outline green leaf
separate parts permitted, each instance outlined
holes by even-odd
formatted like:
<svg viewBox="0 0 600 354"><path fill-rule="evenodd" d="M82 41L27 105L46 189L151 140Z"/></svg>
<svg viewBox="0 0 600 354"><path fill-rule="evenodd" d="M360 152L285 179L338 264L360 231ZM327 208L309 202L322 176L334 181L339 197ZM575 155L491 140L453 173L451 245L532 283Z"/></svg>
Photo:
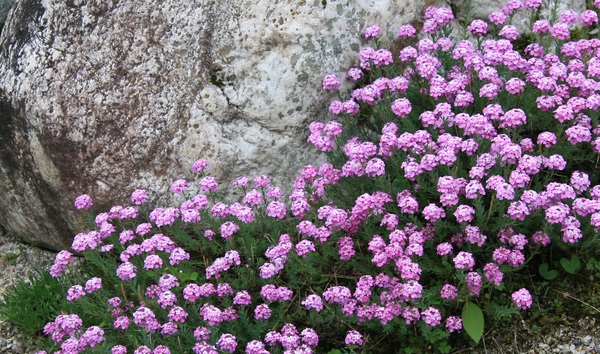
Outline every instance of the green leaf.
<svg viewBox="0 0 600 354"><path fill-rule="evenodd" d="M544 279L548 280L552 280L558 277L559 273L557 270L549 270L549 266L548 263L541 263L538 269L539 273Z"/></svg>
<svg viewBox="0 0 600 354"><path fill-rule="evenodd" d="M452 348L447 342L442 342L438 345L437 349L439 353L445 354L450 353L450 352Z"/></svg>
<svg viewBox="0 0 600 354"><path fill-rule="evenodd" d="M483 334L484 326L484 317L482 312L478 305L474 303L470 302L466 302L463 308L462 315L462 319L463 327L468 335L478 344Z"/></svg>
<svg viewBox="0 0 600 354"><path fill-rule="evenodd" d="M568 273L572 274L576 274L578 270L579 270L581 266L581 262L577 256L573 255L570 260L563 258L560 259L560 263L564 270Z"/></svg>

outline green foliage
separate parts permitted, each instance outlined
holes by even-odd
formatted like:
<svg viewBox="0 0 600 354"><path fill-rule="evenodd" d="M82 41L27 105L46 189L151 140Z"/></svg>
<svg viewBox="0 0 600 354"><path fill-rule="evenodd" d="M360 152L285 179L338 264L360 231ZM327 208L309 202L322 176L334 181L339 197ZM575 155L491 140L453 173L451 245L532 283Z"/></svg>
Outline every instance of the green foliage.
<svg viewBox="0 0 600 354"><path fill-rule="evenodd" d="M65 300L64 296L66 289L64 281L51 277L48 271L39 269L27 276L27 280L21 280L15 285L9 288L2 296L2 300L0 300L0 318L4 321L12 322L17 325L24 331L33 336L40 336L45 324L53 320L57 315L71 310L69 303Z"/></svg>
<svg viewBox="0 0 600 354"><path fill-rule="evenodd" d="M466 302L463 308L462 315L463 327L465 331L469 336L475 343L479 343L483 335L484 327L484 318L483 313L481 309L478 305L473 302Z"/></svg>
<svg viewBox="0 0 600 354"><path fill-rule="evenodd" d="M545 262L541 264L540 265L538 269L539 273L544 279L548 280L552 280L558 277L559 276L559 272L558 271L553 269L549 269L549 264Z"/></svg>
<svg viewBox="0 0 600 354"><path fill-rule="evenodd" d="M2 258L4 262L10 265L13 265L18 257L19 257L24 254L24 249L22 245L19 245L18 249L19 249L18 253L10 252L8 252L2 255Z"/></svg>
<svg viewBox="0 0 600 354"><path fill-rule="evenodd" d="M560 258L560 263L564 270L568 273L573 275L577 273L581 267L581 263L578 257L574 255L572 255L570 259L564 258Z"/></svg>

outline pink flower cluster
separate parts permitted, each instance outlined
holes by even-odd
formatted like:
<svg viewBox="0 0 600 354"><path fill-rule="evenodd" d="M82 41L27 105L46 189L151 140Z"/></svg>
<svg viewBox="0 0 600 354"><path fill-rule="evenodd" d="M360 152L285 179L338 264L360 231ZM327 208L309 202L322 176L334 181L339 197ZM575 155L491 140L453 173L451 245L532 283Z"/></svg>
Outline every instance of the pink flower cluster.
<svg viewBox="0 0 600 354"><path fill-rule="evenodd" d="M466 29L477 38L479 46L468 40L454 41L443 36L455 18L449 8L426 8L423 32L432 36L417 37L415 27L403 24L396 34L409 44L397 52L365 46L358 55L359 67L349 69L345 77L360 84L346 101L333 100L328 110L337 120L310 123L308 142L334 158L318 166L305 165L294 182L288 203L266 175L237 178L232 184L242 190L240 203L219 200L217 179L205 174L209 162L197 159L191 170L201 178L196 188L185 179L174 180L169 190L185 199L179 207L153 208L139 225L137 207L118 206L95 216L96 230L76 234L71 247L77 253L97 252L118 261L111 280L95 277L67 289L66 299L75 302L102 295L116 285L123 294L107 300L115 332L131 330L168 338L186 331L184 324L192 316L203 322L194 332L194 353L237 352L268 353L267 347L281 346L285 352L312 353L321 341L314 328L299 330L291 323L245 342L229 331L228 323L239 320L272 330L274 321L282 324L282 308L291 306L310 315L341 316L359 329L363 324L388 326L421 324L453 332L462 330L462 320L444 306L482 295L489 288L502 286L507 274L524 267L533 247L537 249L558 242L577 244L589 230L600 231L600 186L593 185L595 176L583 167L572 166L566 151L600 153L600 130L595 112L600 108L600 39L586 39L566 43L575 24L598 25L596 12L564 10L554 24L542 19L532 24L534 34L556 41L556 53L534 42L519 52L514 44L520 31L508 21L516 12L538 9L542 0L511 0L500 10L470 23ZM65 353L77 353L104 342L104 329L93 326L84 331L78 315L60 315L43 329ZM321 276L325 267L333 272L296 287L298 261ZM62 277L74 257L70 252L61 251L50 271L53 277ZM510 295L517 308L530 309L534 299L524 287ZM345 345L362 346L372 339L352 328L346 332ZM438 266L457 277L437 283L426 276L428 268ZM339 77L331 73L323 78L323 90L339 91ZM138 207L150 200L146 190L137 189L131 196L131 202ZM153 349L140 345L134 353L171 353L169 347L159 344ZM364 39L380 41L382 30L376 25L365 28ZM84 194L75 199L75 208L86 210L93 205L92 198ZM368 121L360 135L344 125L358 119ZM244 288L241 277L256 273L259 286ZM543 117L544 125L533 134L522 134ZM182 244L200 244L192 255L184 250ZM114 345L111 353L126 353L126 346ZM268 234L266 223L277 225L276 233ZM205 237L175 237L192 231ZM200 262L203 274L188 272ZM487 37L491 28L498 32L499 40ZM428 297L438 298L440 305L430 306ZM336 201L336 188L344 188L341 199ZM364 118L361 110L374 113Z"/></svg>
<svg viewBox="0 0 600 354"><path fill-rule="evenodd" d="M83 331L83 322L80 317L74 314L68 315L58 315L54 321L47 324L44 328L44 334L50 336L55 344L61 343L60 347L62 352L67 353L81 353L85 351L89 348L92 348L104 341L104 330L97 326L92 326Z"/></svg>

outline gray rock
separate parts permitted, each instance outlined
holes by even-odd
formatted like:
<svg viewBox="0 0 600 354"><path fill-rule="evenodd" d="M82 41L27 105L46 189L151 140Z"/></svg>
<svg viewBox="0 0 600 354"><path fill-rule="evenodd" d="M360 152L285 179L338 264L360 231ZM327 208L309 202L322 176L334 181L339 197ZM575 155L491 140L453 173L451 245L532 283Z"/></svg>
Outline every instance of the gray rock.
<svg viewBox="0 0 600 354"><path fill-rule="evenodd" d="M322 75L341 72L354 61L361 46L360 34L367 25L377 23L387 30L383 40L392 39L397 26L417 18L419 10L414 3L401 0L344 1L200 0L190 1L18 0L0 38L0 225L29 243L54 249L68 247L73 234L80 230L78 217L71 210L76 195L87 193L95 199L96 211L104 211L114 204L125 204L134 188L147 188L159 205L169 203L168 186L176 178L192 178L190 167L196 158L205 158L213 164L212 174L223 184L240 175L270 174L280 184L289 182L303 164L314 161L316 154L305 143L307 122L324 114L329 98L320 88Z"/></svg>
<svg viewBox="0 0 600 354"><path fill-rule="evenodd" d="M0 0L0 24L4 23L8 15L8 13L12 7L15 1L16 0Z"/></svg>
<svg viewBox="0 0 600 354"><path fill-rule="evenodd" d="M487 19L490 14L504 6L510 1L506 0L448 0L447 3L460 15L464 16L469 8L468 16L472 18ZM545 7L542 8L542 17L549 18L551 14L551 7L547 5L550 3L555 4L558 17L565 9L572 9L579 13L583 12L586 8L586 4L585 0L564 0L552 1L544 0ZM530 25L529 12L523 12L514 16L512 24L518 27L522 31L528 30Z"/></svg>

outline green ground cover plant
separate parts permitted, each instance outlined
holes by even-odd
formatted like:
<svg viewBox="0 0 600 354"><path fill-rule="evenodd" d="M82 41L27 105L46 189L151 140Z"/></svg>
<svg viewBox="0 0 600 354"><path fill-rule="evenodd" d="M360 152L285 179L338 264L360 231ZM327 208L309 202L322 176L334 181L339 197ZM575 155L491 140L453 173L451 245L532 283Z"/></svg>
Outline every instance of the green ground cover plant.
<svg viewBox="0 0 600 354"><path fill-rule="evenodd" d="M487 19L468 20L465 32L456 39L451 10L431 7L425 10L421 35L412 25L400 25L396 35L406 44L395 54L381 46L382 29L375 24L364 29L365 46L358 54L358 66L348 70L344 79L352 82L350 92L340 92L341 80L335 73L324 76L323 89L338 94L329 107L331 121L310 123L308 142L327 155L327 163L303 166L288 196L266 176L238 177L230 188L221 186L211 175L208 162L200 158L191 168L198 176L196 183L180 178L170 186L181 202L178 206L152 207L143 188L133 191L130 206L115 206L105 212L95 213L91 196L83 194L75 200L75 208L91 214L91 230L76 234L71 250L60 252L48 274L61 285L65 298L55 306L61 312L37 328L51 339L45 351L60 353L295 353L388 353L391 347L402 353L449 352L458 340L480 341L488 322L535 310L535 295L561 277L575 275L584 270L597 274L600 219L599 173L600 40L587 35L599 23L595 10L558 12L556 3L511 0ZM12 320L18 317L18 294L28 291L20 284L0 305L0 315ZM531 32L523 35L511 22L518 12L529 16ZM241 200L228 200L227 188L237 189ZM83 255L83 264L72 270L74 254ZM545 6L551 18L541 18Z"/></svg>

